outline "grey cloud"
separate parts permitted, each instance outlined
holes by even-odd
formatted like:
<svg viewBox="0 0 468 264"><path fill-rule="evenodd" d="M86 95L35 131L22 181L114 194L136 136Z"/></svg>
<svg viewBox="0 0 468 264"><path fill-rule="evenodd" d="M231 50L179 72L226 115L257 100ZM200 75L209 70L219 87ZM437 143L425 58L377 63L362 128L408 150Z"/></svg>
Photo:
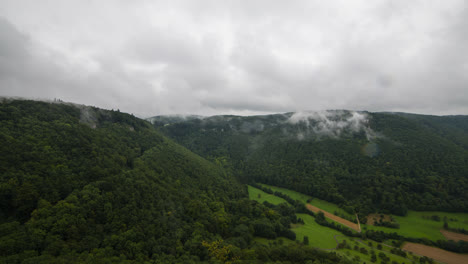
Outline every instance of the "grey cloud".
<svg viewBox="0 0 468 264"><path fill-rule="evenodd" d="M374 1L370 2L350 1L325 2L321 1L295 1L291 3L264 1L208 1L203 3L188 1L140 1L94 2L91 6L78 2L64 3L51 0L36 8L21 0L11 1L6 0L0 4L0 37L0 86L2 96L25 96L37 98L60 98L64 100L116 109L144 116L163 114L242 114L330 109L347 109L377 111L402 111L435 114L468 114L468 95L466 91L468 80L468 5L461 1Z"/></svg>

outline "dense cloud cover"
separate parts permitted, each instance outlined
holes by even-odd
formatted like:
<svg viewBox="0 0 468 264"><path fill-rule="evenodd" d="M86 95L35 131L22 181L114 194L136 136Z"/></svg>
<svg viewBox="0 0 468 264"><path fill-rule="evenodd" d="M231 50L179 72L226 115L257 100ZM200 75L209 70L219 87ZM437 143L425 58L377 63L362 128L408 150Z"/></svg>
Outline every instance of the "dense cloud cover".
<svg viewBox="0 0 468 264"><path fill-rule="evenodd" d="M133 113L142 117L163 114L255 114L306 110L347 109L377 111L401 111L434 114L468 114L468 10L466 1L217 1L50 1L3 0L0 5L0 95L50 99L55 98Z"/></svg>

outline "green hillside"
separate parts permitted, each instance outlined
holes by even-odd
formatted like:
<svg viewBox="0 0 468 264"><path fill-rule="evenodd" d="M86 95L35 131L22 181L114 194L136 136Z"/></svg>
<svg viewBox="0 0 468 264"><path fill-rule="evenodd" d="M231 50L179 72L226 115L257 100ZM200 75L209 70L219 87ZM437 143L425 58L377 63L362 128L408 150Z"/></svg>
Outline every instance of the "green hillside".
<svg viewBox="0 0 468 264"><path fill-rule="evenodd" d="M342 111L323 111L325 112L295 113L249 117L231 116L217 116L184 120L158 118L154 125L164 134L198 154L210 160L223 160L225 166L244 182L257 182L282 187L337 204L351 214L356 210L362 218L371 212L378 212L405 215L408 209L434 211L464 212L468 206L468 150L468 116L429 116L399 113L377 113Z"/></svg>
<svg viewBox="0 0 468 264"><path fill-rule="evenodd" d="M348 262L334 255L300 246L263 246L253 242L254 237L274 238L287 237L294 240L295 235L288 227L297 220L293 209L279 205L266 206L249 200L246 186L241 184L221 166L208 161L161 135L148 122L118 111L109 111L77 105L3 99L0 103L0 248L0 263L223 263L271 263L288 260L295 264L318 260L324 263Z"/></svg>

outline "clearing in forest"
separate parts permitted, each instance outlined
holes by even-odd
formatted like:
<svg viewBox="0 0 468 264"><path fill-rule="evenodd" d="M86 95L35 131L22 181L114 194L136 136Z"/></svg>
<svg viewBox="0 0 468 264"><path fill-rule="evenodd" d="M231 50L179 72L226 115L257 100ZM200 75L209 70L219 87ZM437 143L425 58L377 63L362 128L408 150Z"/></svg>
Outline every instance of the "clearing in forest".
<svg viewBox="0 0 468 264"><path fill-rule="evenodd" d="M384 222L392 222L392 219L390 215L382 214L370 214L367 216L367 220L366 224L369 225L374 225L375 222L379 222L379 220L382 220Z"/></svg>
<svg viewBox="0 0 468 264"><path fill-rule="evenodd" d="M441 240L445 240L445 238L440 231L442 228L444 223L443 219L447 220L449 227L454 228L461 228L468 229L468 213L451 213L436 211L408 211L407 216L392 216L401 227L398 229L381 226L364 225L367 230L373 230L391 233L395 232L400 235L407 237L424 238L434 241ZM432 219L435 215L439 220L436 221Z"/></svg>
<svg viewBox="0 0 468 264"><path fill-rule="evenodd" d="M301 201L304 203L310 203L310 204L328 212L334 213L334 215L336 211L339 215L343 215L347 217L354 217L354 214L349 213L347 212L342 208L341 208L337 205L327 201L316 198L311 197L313 196L307 195L302 193L287 189L270 185L264 184L260 184L263 186L287 195L291 197L292 199Z"/></svg>
<svg viewBox="0 0 468 264"><path fill-rule="evenodd" d="M408 242L404 244L402 249L408 251L412 252L418 255L426 256L435 260L438 261L449 264L453 264L468 263L468 254L459 254L444 250L439 248L427 246L422 244L412 243Z"/></svg>
<svg viewBox="0 0 468 264"><path fill-rule="evenodd" d="M444 237L448 240L459 241L461 241L459 240L468 242L468 235L464 234L458 233L453 232L442 229L440 231Z"/></svg>
<svg viewBox="0 0 468 264"><path fill-rule="evenodd" d="M248 185L248 187L249 199L259 201L257 202L262 203L265 201L269 202L269 203L277 205L283 203L287 203L287 201L281 198L265 192L252 186Z"/></svg>
<svg viewBox="0 0 468 264"><path fill-rule="evenodd" d="M337 243L333 236L341 235L341 232L325 226L322 226L315 222L315 219L311 216L307 214L298 214L296 215L304 221L304 225L296 225L291 229L296 235L296 240L303 242L304 236L308 236L310 246L322 249L335 249Z"/></svg>
<svg viewBox="0 0 468 264"><path fill-rule="evenodd" d="M312 205L308 204L306 206L308 210L313 211L311 212L317 213L321 210L324 214L324 216L334 221L344 225L358 232L360 232L361 231L359 225L342 218L330 213Z"/></svg>

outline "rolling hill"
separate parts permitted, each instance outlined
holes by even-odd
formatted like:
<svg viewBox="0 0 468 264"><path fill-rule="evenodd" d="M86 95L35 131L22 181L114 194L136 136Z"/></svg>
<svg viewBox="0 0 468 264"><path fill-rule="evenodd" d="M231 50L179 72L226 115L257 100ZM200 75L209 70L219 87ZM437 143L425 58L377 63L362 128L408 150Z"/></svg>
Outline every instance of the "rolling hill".
<svg viewBox="0 0 468 264"><path fill-rule="evenodd" d="M154 124L162 133L196 153L210 160L220 162L244 182L258 182L287 188L339 204L350 212L357 211L363 216L371 212L378 212L405 215L408 209L462 212L468 208L468 155L468 116L432 116L401 113L377 113L335 110L331 111L287 113L272 115L243 117L239 116L216 116L200 118L173 118L165 120L163 116L152 119Z"/></svg>
<svg viewBox="0 0 468 264"><path fill-rule="evenodd" d="M148 122L125 113L72 104L3 99L0 103L0 219L0 263L214 263L234 261L238 263L266 263L291 259L297 264L309 260L320 260L325 263L349 262L334 255L300 245L291 248L285 245L266 247L253 242L254 237L274 238L280 236L295 239L295 235L289 228L291 223L298 222L293 209L274 205L266 206L248 199L247 187L220 166L205 159L160 134Z"/></svg>

